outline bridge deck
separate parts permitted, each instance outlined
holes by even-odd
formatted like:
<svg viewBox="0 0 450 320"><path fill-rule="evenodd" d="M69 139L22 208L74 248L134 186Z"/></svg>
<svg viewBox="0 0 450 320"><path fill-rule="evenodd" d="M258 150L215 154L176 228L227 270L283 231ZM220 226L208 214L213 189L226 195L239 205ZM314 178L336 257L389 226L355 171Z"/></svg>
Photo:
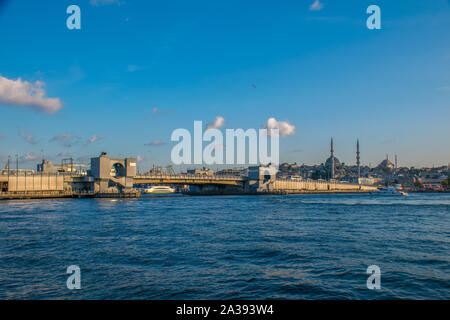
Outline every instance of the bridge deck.
<svg viewBox="0 0 450 320"><path fill-rule="evenodd" d="M211 184L234 185L242 185L245 180L243 177L237 176L229 176L215 175L211 176L201 175L189 175L180 174L176 175L154 175L134 176L134 184L152 184L156 183L165 184L190 184L188 185L197 184Z"/></svg>

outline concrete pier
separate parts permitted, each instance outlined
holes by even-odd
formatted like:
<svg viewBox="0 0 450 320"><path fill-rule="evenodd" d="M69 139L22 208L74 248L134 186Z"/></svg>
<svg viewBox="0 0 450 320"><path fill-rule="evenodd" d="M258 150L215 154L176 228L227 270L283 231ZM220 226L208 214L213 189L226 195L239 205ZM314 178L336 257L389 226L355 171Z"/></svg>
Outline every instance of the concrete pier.
<svg viewBox="0 0 450 320"><path fill-rule="evenodd" d="M312 180L298 181L293 181L281 179L276 179L273 183L268 186L267 192L276 193L283 193L287 194L292 193L340 193L344 192L351 193L361 193L375 191L378 189L372 186L368 186L356 184L345 183L339 182L317 181Z"/></svg>

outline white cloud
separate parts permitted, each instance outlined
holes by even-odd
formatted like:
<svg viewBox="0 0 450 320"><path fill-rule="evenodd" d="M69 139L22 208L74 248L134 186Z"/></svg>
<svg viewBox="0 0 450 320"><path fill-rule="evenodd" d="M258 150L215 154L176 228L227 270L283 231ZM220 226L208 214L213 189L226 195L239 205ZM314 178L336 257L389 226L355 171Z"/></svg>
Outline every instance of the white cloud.
<svg viewBox="0 0 450 320"><path fill-rule="evenodd" d="M22 160L27 162L28 161L33 161L38 159L37 155L36 155L32 152L28 153L26 153L26 155L22 157Z"/></svg>
<svg viewBox="0 0 450 320"><path fill-rule="evenodd" d="M173 113L173 109L160 109L156 107L152 108L152 111L153 115L160 115L169 114Z"/></svg>
<svg viewBox="0 0 450 320"><path fill-rule="evenodd" d="M30 143L30 144L34 145L38 142L36 142L34 136L30 133L28 133L22 130L23 131L19 131L19 136L20 136L26 140L26 142Z"/></svg>
<svg viewBox="0 0 450 320"><path fill-rule="evenodd" d="M16 80L11 80L4 77L0 76L0 104L2 104L19 107L25 107L33 109L40 112L51 114L55 113L62 108L62 103L59 98L47 98L46 93L44 89L45 83L40 81L33 83L22 81L20 77Z"/></svg>
<svg viewBox="0 0 450 320"><path fill-rule="evenodd" d="M223 127L223 126L225 123L225 119L221 116L217 116L214 122L206 125L206 130L211 129L217 129Z"/></svg>
<svg viewBox="0 0 450 320"><path fill-rule="evenodd" d="M293 135L295 134L295 126L291 124L287 121L278 121L274 118L272 117L267 120L266 124L263 125L263 128L268 129L268 135L270 135L271 131L270 129L278 129L279 131L280 136L284 136Z"/></svg>
<svg viewBox="0 0 450 320"><path fill-rule="evenodd" d="M148 147L157 146L161 146L166 144L166 143L160 140L157 140L153 141L149 143L145 144L145 146L150 146Z"/></svg>
<svg viewBox="0 0 450 320"><path fill-rule="evenodd" d="M62 145L66 147L71 147L79 141L76 140L80 139L79 137L75 137L67 134L60 134L58 135L53 137L50 141L51 142L57 141L58 142Z"/></svg>
<svg viewBox="0 0 450 320"><path fill-rule="evenodd" d="M321 0L314 0L314 1L309 7L310 10L313 11L319 11L323 8L323 4L319 1Z"/></svg>
<svg viewBox="0 0 450 320"><path fill-rule="evenodd" d="M99 136L96 135L98 134L94 134L91 138L86 141L85 145L87 145L95 142L101 140L105 139L106 137L105 135Z"/></svg>

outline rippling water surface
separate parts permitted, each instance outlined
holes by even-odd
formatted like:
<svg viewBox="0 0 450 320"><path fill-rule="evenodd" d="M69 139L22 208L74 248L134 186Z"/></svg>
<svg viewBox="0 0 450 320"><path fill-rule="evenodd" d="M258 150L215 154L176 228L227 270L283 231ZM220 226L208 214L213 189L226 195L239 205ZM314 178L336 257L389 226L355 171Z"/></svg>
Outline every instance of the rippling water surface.
<svg viewBox="0 0 450 320"><path fill-rule="evenodd" d="M228 196L191 197L187 196L151 196L138 199L78 199L11 201L0 201L0 299L37 299L238 299L450 299L450 194L413 194L405 198L356 195ZM66 267L77 264L81 269L81 290L68 291ZM381 291L368 290L366 268L374 264L381 268Z"/></svg>

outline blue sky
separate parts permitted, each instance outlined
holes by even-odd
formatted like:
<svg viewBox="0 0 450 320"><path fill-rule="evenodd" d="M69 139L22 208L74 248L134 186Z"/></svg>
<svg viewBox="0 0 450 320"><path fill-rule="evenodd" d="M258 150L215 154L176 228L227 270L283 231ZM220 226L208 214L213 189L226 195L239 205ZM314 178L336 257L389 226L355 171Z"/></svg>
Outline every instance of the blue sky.
<svg viewBox="0 0 450 320"><path fill-rule="evenodd" d="M355 163L355 139L360 138L362 163L375 165L389 155L398 154L399 165L410 166L444 165L450 162L450 3L446 0L424 1L342 1L320 0L320 10L311 10L312 0L282 1L138 1L134 0L47 1L43 2L15 0L0 3L0 76L4 85L20 79L36 87L37 80L46 97L58 99L63 108L51 114L2 100L0 83L0 163L4 164L8 155L20 154L22 166L33 168L42 154L54 161L71 155L82 160L105 151L114 156L141 156L140 168L170 164L170 135L175 128L192 129L194 119L210 124L218 115L226 119L223 128L259 128L271 117L295 126L295 133L280 140L280 160L308 164L323 162L328 157L330 136L334 137L336 154L342 162ZM366 29L366 8L372 4L381 6L382 30ZM66 9L71 3L81 7L81 30L68 30Z"/></svg>

